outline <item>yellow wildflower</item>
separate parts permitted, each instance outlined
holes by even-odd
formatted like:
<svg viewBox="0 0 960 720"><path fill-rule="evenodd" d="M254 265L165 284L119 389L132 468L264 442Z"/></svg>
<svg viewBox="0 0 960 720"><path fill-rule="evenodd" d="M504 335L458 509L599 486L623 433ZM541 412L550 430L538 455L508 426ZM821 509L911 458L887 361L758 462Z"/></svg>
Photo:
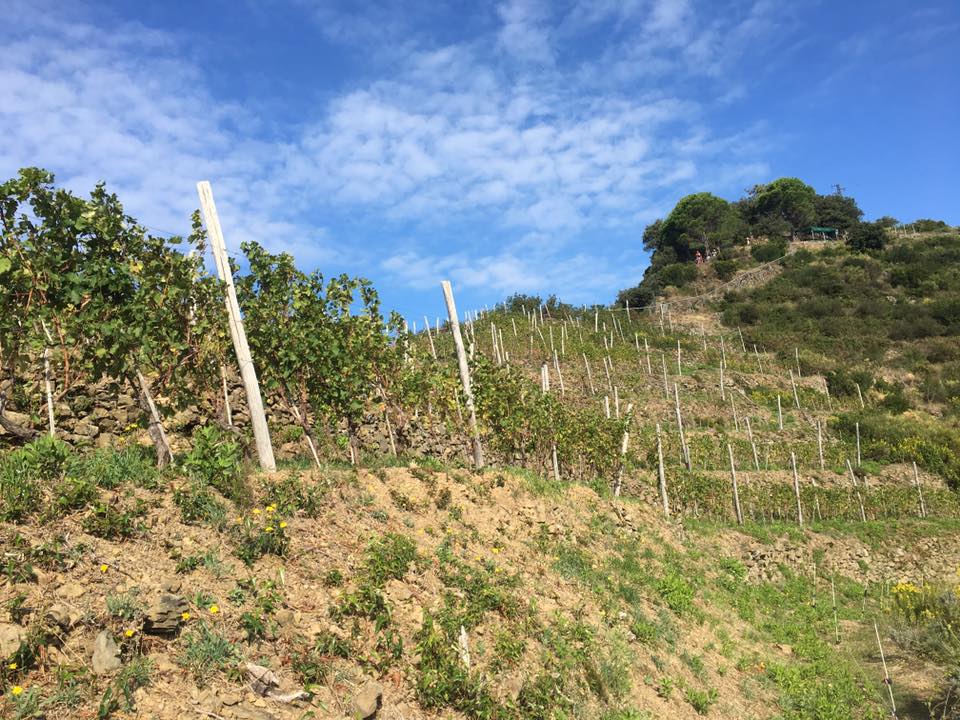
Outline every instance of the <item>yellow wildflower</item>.
<svg viewBox="0 0 960 720"><path fill-rule="evenodd" d="M254 508L251 512L255 515L259 515L261 514L261 510L258 508Z"/></svg>
<svg viewBox="0 0 960 720"><path fill-rule="evenodd" d="M106 573L108 569L108 565L106 564L101 564L99 568L101 573Z"/></svg>
<svg viewBox="0 0 960 720"><path fill-rule="evenodd" d="M274 529L272 526L268 526L264 528L264 531L267 533L271 533L275 530Z"/></svg>
<svg viewBox="0 0 960 720"><path fill-rule="evenodd" d="M135 629L127 629L124 633L125 637L129 638L133 637L135 633Z"/></svg>
<svg viewBox="0 0 960 720"><path fill-rule="evenodd" d="M492 547L491 550L494 554L498 554L501 552L501 548L497 547Z"/></svg>
<svg viewBox="0 0 960 720"><path fill-rule="evenodd" d="M220 611L218 605L214 604L209 607L209 612L212 614L216 614Z"/></svg>
<svg viewBox="0 0 960 720"><path fill-rule="evenodd" d="M182 620L184 621L188 621L191 617L190 613L185 611L181 615Z"/></svg>
<svg viewBox="0 0 960 720"><path fill-rule="evenodd" d="M24 688L18 685L16 685L12 687L11 691L12 695L16 697L23 693L24 689Z"/></svg>
<svg viewBox="0 0 960 720"><path fill-rule="evenodd" d="M287 522L283 521L282 520L279 524L280 529L284 529L288 526Z"/></svg>
<svg viewBox="0 0 960 720"><path fill-rule="evenodd" d="M276 511L276 508L273 504L266 506L266 512L268 513L272 513Z"/></svg>
<svg viewBox="0 0 960 720"><path fill-rule="evenodd" d="M16 662L13 662L8 665L8 669L12 671L16 670L18 666Z"/></svg>

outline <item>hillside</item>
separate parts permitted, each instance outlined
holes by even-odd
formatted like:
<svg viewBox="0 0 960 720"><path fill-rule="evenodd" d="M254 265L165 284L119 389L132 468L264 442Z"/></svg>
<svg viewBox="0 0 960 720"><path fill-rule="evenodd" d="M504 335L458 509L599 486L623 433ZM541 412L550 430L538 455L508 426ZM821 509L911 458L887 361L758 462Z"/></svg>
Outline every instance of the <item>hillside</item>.
<svg viewBox="0 0 960 720"><path fill-rule="evenodd" d="M249 270L234 279L261 380L279 468L258 470L248 409L222 319L222 287L187 258L123 217L116 200L63 198L31 180L26 190L56 212L8 226L0 257L3 367L0 479L2 705L3 717L424 718L876 718L889 716L894 701L900 718L957 717L956 569L960 563L959 447L954 397L924 394L936 377L949 394L956 364L933 350L952 347L955 268L936 260L956 251L956 237L912 236L866 256L836 246L792 244L767 257L763 242L727 250L649 308L585 309L517 298L494 312L461 314L484 468L472 462L469 397L461 387L451 324L419 334L381 316L375 292L366 281L299 273L290 258L245 245ZM904 307L923 307L927 334L903 337ZM40 267L47 291L38 299L31 291ZM809 314L823 296L827 314ZM190 242L203 249L201 228Z"/></svg>

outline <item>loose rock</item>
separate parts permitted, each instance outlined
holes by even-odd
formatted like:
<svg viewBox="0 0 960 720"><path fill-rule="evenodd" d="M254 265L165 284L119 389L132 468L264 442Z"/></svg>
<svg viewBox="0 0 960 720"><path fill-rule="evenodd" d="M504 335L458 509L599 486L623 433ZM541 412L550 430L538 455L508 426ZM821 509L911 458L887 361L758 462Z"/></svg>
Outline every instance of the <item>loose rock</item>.
<svg viewBox="0 0 960 720"><path fill-rule="evenodd" d="M120 650L108 630L102 630L96 638L92 661L93 670L95 674L100 675L107 674L121 667Z"/></svg>

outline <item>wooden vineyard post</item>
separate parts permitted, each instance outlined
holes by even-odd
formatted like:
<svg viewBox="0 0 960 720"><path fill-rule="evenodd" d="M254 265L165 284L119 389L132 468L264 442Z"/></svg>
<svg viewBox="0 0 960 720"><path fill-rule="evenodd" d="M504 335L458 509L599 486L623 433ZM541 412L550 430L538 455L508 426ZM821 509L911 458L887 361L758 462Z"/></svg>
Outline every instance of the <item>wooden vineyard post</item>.
<svg viewBox="0 0 960 720"><path fill-rule="evenodd" d="M724 363L721 361L719 368L720 380L720 389L721 399L725 401L725 391L724 368Z"/></svg>
<svg viewBox="0 0 960 720"><path fill-rule="evenodd" d="M742 351L745 355L747 352L741 328L739 325L737 327L739 338L741 342Z"/></svg>
<svg viewBox="0 0 960 720"><path fill-rule="evenodd" d="M796 365L797 369L797 377L802 378L801 368L800 366L799 349L795 346Z"/></svg>
<svg viewBox="0 0 960 720"><path fill-rule="evenodd" d="M744 524L742 511L739 498L738 484L732 447L729 442L727 444L732 482L732 486L734 505L737 521L740 526Z"/></svg>
<svg viewBox="0 0 960 720"><path fill-rule="evenodd" d="M797 471L795 453L791 451L791 460L793 475L793 479L795 498L796 498L798 523L802 528L803 524L803 515L799 483L799 479Z"/></svg>
<svg viewBox="0 0 960 720"><path fill-rule="evenodd" d="M658 459L658 470L659 488L664 515L669 518L670 512L663 456L661 429L659 422L656 426L657 451Z"/></svg>
<svg viewBox="0 0 960 720"><path fill-rule="evenodd" d="M861 388L859 384L860 383L856 383L857 392L861 409L865 409L865 405L863 397Z"/></svg>
<svg viewBox="0 0 960 720"><path fill-rule="evenodd" d="M782 431L783 429L783 420L781 398L779 394L777 396L777 402L778 424L779 430Z"/></svg>
<svg viewBox="0 0 960 720"><path fill-rule="evenodd" d="M557 374L560 387L561 395L563 398L565 395L565 388L562 374L558 357L556 350L554 350L553 353L554 366Z"/></svg>
<svg viewBox="0 0 960 720"><path fill-rule="evenodd" d="M859 504L861 518L862 522L866 522L865 510L863 500L856 477L849 459L847 459L846 464L855 490Z"/></svg>
<svg viewBox="0 0 960 720"><path fill-rule="evenodd" d="M682 377L681 354L681 348L680 341L678 338L677 343L677 363L678 377Z"/></svg>
<svg viewBox="0 0 960 720"><path fill-rule="evenodd" d="M552 461L554 477L555 481L560 482L561 479L559 467L557 449L555 441L552 445Z"/></svg>
<svg viewBox="0 0 960 720"><path fill-rule="evenodd" d="M682 416L679 399L679 393L677 384L674 384L675 407L682 452L684 462L688 470L692 470L692 467L689 449L686 443L682 420Z"/></svg>
<svg viewBox="0 0 960 720"><path fill-rule="evenodd" d="M596 394L596 390L592 378L592 374L588 359L585 353L582 353L585 365L588 382L591 394L594 395Z"/></svg>
<svg viewBox="0 0 960 720"><path fill-rule="evenodd" d="M230 401L227 377L225 364L220 363L220 370L225 406L225 416L228 428L233 428L232 411Z"/></svg>
<svg viewBox="0 0 960 720"><path fill-rule="evenodd" d="M425 325L426 333L427 333L432 356L434 360L437 360L437 354L433 338L431 333L430 324L428 318L424 316Z"/></svg>
<svg viewBox="0 0 960 720"><path fill-rule="evenodd" d="M756 470L760 472L760 466L757 448L752 432L749 415L746 418L746 424L749 440L751 444Z"/></svg>
<svg viewBox="0 0 960 720"><path fill-rule="evenodd" d="M229 325L239 369L243 382L260 465L262 470L275 471L276 465L258 380L246 336L221 228L209 181L198 182L197 188L211 246L220 279L225 285L225 297L229 320Z"/></svg>
<svg viewBox="0 0 960 720"><path fill-rule="evenodd" d="M629 445L629 431L632 414L633 404L628 404L626 408L626 420L621 445L621 457L617 480L614 490L614 496L619 497L621 493L623 475L625 460Z"/></svg>
<svg viewBox="0 0 960 720"><path fill-rule="evenodd" d="M823 452L822 431L821 421L818 418L817 423L817 440L818 446L819 466L821 471L825 470L825 465Z"/></svg>
<svg viewBox="0 0 960 720"><path fill-rule="evenodd" d="M860 433L859 422L855 422L856 436L857 463L858 468L862 466L861 455L861 442Z"/></svg>
<svg viewBox="0 0 960 720"><path fill-rule="evenodd" d="M55 438L56 434L55 420L52 389L52 377L49 356L49 347L45 346L43 354L44 370L44 379L46 400L49 429L49 434L51 438Z"/></svg>
<svg viewBox="0 0 960 720"><path fill-rule="evenodd" d="M839 645L840 641L839 628L837 610L835 583L833 575L831 575L831 589L833 609L833 614L835 630L835 644Z"/></svg>
<svg viewBox="0 0 960 720"><path fill-rule="evenodd" d="M889 699L891 704L892 717L896 719L897 715L896 706L892 689L892 681L889 675L878 627L877 621L874 620L875 633L884 673L884 682L887 687Z"/></svg>
<svg viewBox="0 0 960 720"><path fill-rule="evenodd" d="M665 396L669 399L669 389L668 378L664 353L661 351L662 370L664 387Z"/></svg>
<svg viewBox="0 0 960 720"><path fill-rule="evenodd" d="M468 415L469 428L472 436L474 462L477 469L482 469L484 464L483 452L478 430L473 393L471 387L470 375L454 298L450 281L443 280L441 285L452 330L458 361L459 369Z"/></svg>
<svg viewBox="0 0 960 720"><path fill-rule="evenodd" d="M650 358L650 353L647 339L645 336L644 340L644 344L646 359L646 363L648 375L652 375L652 370Z"/></svg>
<svg viewBox="0 0 960 720"><path fill-rule="evenodd" d="M799 411L800 407L800 404L798 396L797 388L795 380L792 369L791 368L790 373L791 385L796 407Z"/></svg>
<svg viewBox="0 0 960 720"><path fill-rule="evenodd" d="M756 344L753 344L753 347L758 366L759 371L762 375L763 371L763 368L758 350Z"/></svg>
<svg viewBox="0 0 960 720"><path fill-rule="evenodd" d="M914 482L918 494L919 504L919 516L923 518L927 517L927 514L917 467L916 463L914 460L912 464L913 468Z"/></svg>
<svg viewBox="0 0 960 720"><path fill-rule="evenodd" d="M149 415L149 431L151 436L158 448L158 465L162 467L168 464L173 464L173 454L147 380L138 368L136 376L140 389L140 393Z"/></svg>

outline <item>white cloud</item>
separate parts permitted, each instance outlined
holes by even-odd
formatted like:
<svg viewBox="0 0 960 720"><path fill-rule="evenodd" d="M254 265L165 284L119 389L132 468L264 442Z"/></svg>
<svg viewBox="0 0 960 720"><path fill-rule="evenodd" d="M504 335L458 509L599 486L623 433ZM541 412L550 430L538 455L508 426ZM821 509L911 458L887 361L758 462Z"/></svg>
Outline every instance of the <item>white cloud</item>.
<svg viewBox="0 0 960 720"><path fill-rule="evenodd" d="M7 177L22 165L56 168L60 181L81 192L105 178L133 213L151 227L183 232L196 202L195 181L211 179L230 246L255 238L272 249L289 249L306 265L332 261L377 262L387 245L398 247L380 267L401 283L433 286L440 270L468 286L504 292L564 290L566 297L608 296L628 271L635 281L638 260L572 251L584 234L635 232L655 215L665 195L696 180L735 181L763 165L749 148L764 128L719 136L708 129L702 101L688 94L616 83L699 62L708 66L725 52L709 29L696 25L695 11L682 0L647 3L576 2L564 16L535 0L508 0L496 7L496 27L470 41L433 46L420 35L392 47L390 67L378 67L380 77L334 96L294 129L267 138L255 113L214 94L207 79L174 36L133 24L105 31L81 14L67 18L52 7L38 14L22 3L10 13L0 65L0 84L6 94L0 106L0 171ZM376 3L365 13L308 4L327 36L345 44L403 37L404 16L398 4ZM613 22L618 34L608 53L573 62L565 50L579 23L582 30ZM337 235L343 217L374 217L385 235L376 245ZM460 239L460 248L483 245L479 254L460 249L444 255L411 237L446 236L472 224L476 231ZM738 25L740 36L759 32L760 18ZM676 37L691 40L681 48Z"/></svg>

